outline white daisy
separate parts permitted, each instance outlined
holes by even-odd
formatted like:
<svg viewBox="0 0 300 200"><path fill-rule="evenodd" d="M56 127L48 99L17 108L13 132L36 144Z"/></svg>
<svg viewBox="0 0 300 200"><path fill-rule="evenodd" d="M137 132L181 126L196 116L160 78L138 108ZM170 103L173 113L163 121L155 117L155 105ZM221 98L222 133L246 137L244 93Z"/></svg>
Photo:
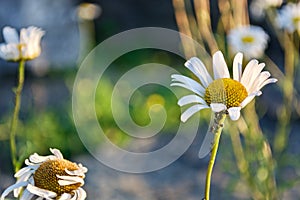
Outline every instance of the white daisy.
<svg viewBox="0 0 300 200"><path fill-rule="evenodd" d="M4 43L0 44L0 57L3 59L11 61L18 61L22 59L25 60L30 60L35 58L39 56L41 52L40 41L45 32L39 28L31 26L27 28L22 28L20 32L20 39L16 29L7 26L3 28L3 36L6 43Z"/></svg>
<svg viewBox="0 0 300 200"><path fill-rule="evenodd" d="M277 19L276 17L276 21L279 27L286 30L291 33L293 33L295 30L300 31L300 2L297 4L289 3L280 10Z"/></svg>
<svg viewBox="0 0 300 200"><path fill-rule="evenodd" d="M280 7L283 2L283 0L253 0L250 4L250 11L252 15L256 18L260 19L265 16L265 10L272 7Z"/></svg>
<svg viewBox="0 0 300 200"><path fill-rule="evenodd" d="M17 182L13 185L7 188L1 195L0 200L4 200L4 199L9 193L13 191L15 197L21 200L42 199L52 200L56 199L63 200L84 200L86 197L86 193L81 187L84 183L84 179L87 168L83 167L81 164L77 164L64 159L61 153L58 149L49 149L54 155L45 156L41 156L35 153L25 160L25 164L28 166L19 170L15 175ZM24 187L26 189L23 191Z"/></svg>
<svg viewBox="0 0 300 200"><path fill-rule="evenodd" d="M233 62L233 79L230 78L229 71L222 53L219 51L213 55L213 66L214 80L210 75L201 60L195 57L188 60L185 64L186 67L196 75L200 82L194 80L185 76L176 74L172 74L172 82L171 86L179 86L187 89L195 93L195 94L188 95L183 97L178 100L178 105L181 106L192 104L187 110L182 113L181 118L183 122L187 121L193 114L205 108L211 108L213 112L220 112L226 110L232 120L237 120L240 116L240 110L248 104L254 97L262 94L261 88L270 83L274 83L278 80L274 78L268 78L272 75L267 71L262 71L265 65L264 63L260 63L254 59L249 62L242 74L242 65L243 53L237 53Z"/></svg>
<svg viewBox="0 0 300 200"><path fill-rule="evenodd" d="M260 27L251 25L247 25L249 26L240 26L234 29L230 30L227 36L228 43L232 52L234 53L241 52L249 59L250 58L261 57L264 53L265 49L266 49L269 37L265 31Z"/></svg>

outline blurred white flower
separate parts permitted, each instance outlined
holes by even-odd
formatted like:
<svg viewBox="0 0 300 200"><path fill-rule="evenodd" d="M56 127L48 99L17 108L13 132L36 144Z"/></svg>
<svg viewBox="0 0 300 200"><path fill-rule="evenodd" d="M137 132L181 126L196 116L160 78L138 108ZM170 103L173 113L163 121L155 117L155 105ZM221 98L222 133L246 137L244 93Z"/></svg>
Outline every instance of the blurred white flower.
<svg viewBox="0 0 300 200"><path fill-rule="evenodd" d="M283 2L283 0L253 0L250 5L250 11L253 16L254 17L258 19L259 19L265 16L265 10L271 7L280 7Z"/></svg>
<svg viewBox="0 0 300 200"><path fill-rule="evenodd" d="M296 29L299 33L300 31L300 2L297 4L289 3L280 10L276 19L276 21L278 25L278 27L286 30L291 33L293 33Z"/></svg>
<svg viewBox="0 0 300 200"><path fill-rule="evenodd" d="M15 175L17 182L13 185L7 188L1 195L0 200L4 200L9 193L13 191L14 197L19 198L22 200L41 199L56 200L56 199L65 200L84 200L86 197L86 193L81 187L84 183L84 179L87 168L83 167L81 164L77 164L64 159L61 153L58 149L49 149L54 155L45 156L41 156L35 153L28 158L24 161L27 166L19 170ZM26 187L24 191L23 190L24 187Z"/></svg>
<svg viewBox="0 0 300 200"><path fill-rule="evenodd" d="M266 49L269 37L265 31L260 27L251 25L247 25L249 26L240 26L229 31L229 32L227 36L228 43L230 48L233 53L241 52L244 53L245 57L249 59L251 58L255 58L260 57L264 54L265 49Z"/></svg>
<svg viewBox="0 0 300 200"><path fill-rule="evenodd" d="M0 57L3 59L11 61L28 60L34 59L35 58L39 56L41 52L41 48L40 43L42 37L45 33L42 29L35 27L31 26L27 28L22 28L20 32L20 39L16 29L7 26L3 28L3 36L6 43L1 43L0 46Z"/></svg>
<svg viewBox="0 0 300 200"><path fill-rule="evenodd" d="M90 3L81 3L77 8L77 14L79 18L79 19L84 20L93 20L100 16L100 15L102 11L100 6L96 4Z"/></svg>
<svg viewBox="0 0 300 200"><path fill-rule="evenodd" d="M174 74L172 76L172 82L171 86L179 86L187 89L191 91L195 94L185 96L178 100L178 105L181 106L192 105L182 113L181 118L183 122L187 121L193 114L205 108L211 108L213 112L220 112L226 110L232 120L237 120L240 116L240 110L253 100L254 97L262 94L261 89L266 85L278 81L274 78L270 78L271 74L267 71L262 71L265 65L264 63L260 63L254 59L249 62L242 74L242 66L243 54L239 53L234 57L233 66L233 80L230 76L228 68L222 53L219 51L213 55L213 64L214 80L210 75L201 60L195 57L188 60L185 65L188 69L196 75L200 82L198 82L186 76Z"/></svg>

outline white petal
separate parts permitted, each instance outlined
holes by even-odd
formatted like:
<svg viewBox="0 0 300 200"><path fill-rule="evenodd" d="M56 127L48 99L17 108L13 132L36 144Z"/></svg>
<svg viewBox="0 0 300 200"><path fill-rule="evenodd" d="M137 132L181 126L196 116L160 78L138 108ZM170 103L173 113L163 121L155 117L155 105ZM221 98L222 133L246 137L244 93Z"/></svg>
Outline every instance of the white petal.
<svg viewBox="0 0 300 200"><path fill-rule="evenodd" d="M178 101L178 105L181 106L186 105L192 103L201 103L199 104L207 105L207 104L204 100L204 99L196 95L188 95L186 96L185 96L179 99Z"/></svg>
<svg viewBox="0 0 300 200"><path fill-rule="evenodd" d="M44 162L48 160L52 160L57 158L56 157L52 155L48 156L41 156L36 153L35 153L29 156L30 163L31 162L32 162L36 164L36 163L40 163Z"/></svg>
<svg viewBox="0 0 300 200"><path fill-rule="evenodd" d="M213 112L219 112L223 111L227 109L226 105L225 105L221 103L211 103L210 106Z"/></svg>
<svg viewBox="0 0 300 200"><path fill-rule="evenodd" d="M20 182L15 184L14 184L10 186L5 190L4 191L1 196L0 199L0 200L4 200L4 199L9 193L18 188L26 186L28 183L26 182ZM14 194L14 197L18 197L19 193L18 194Z"/></svg>
<svg viewBox="0 0 300 200"><path fill-rule="evenodd" d="M67 193L63 193L59 199L60 200L70 200L72 196L70 195L72 194Z"/></svg>
<svg viewBox="0 0 300 200"><path fill-rule="evenodd" d="M81 188L79 188L73 192L75 192L75 194L73 198L70 200L85 200L86 198L86 192Z"/></svg>
<svg viewBox="0 0 300 200"><path fill-rule="evenodd" d="M260 85L259 84L259 88L261 88L268 84L272 83L276 83L278 80L276 78L273 78L269 79L265 81Z"/></svg>
<svg viewBox="0 0 300 200"><path fill-rule="evenodd" d="M54 148L50 148L50 151L59 159L63 159L63 156L59 150Z"/></svg>
<svg viewBox="0 0 300 200"><path fill-rule="evenodd" d="M259 76L262 70L265 66L265 64L263 63L261 63L257 65L254 65L251 71L250 76L248 80L248 86L246 87L247 91L248 92L249 92L252 86L255 82L256 80Z"/></svg>
<svg viewBox="0 0 300 200"><path fill-rule="evenodd" d="M206 105L196 105L192 106L183 112L181 116L181 120L182 122L186 122L192 115L201 110L205 108L210 108Z"/></svg>
<svg viewBox="0 0 300 200"><path fill-rule="evenodd" d="M18 178L16 184L20 182L25 182L29 183L29 179L33 177L33 175L34 171L29 171L25 172L22 176L16 178ZM14 189L14 196L17 196L21 193L22 189L21 187L19 188Z"/></svg>
<svg viewBox="0 0 300 200"><path fill-rule="evenodd" d="M180 75L173 74L171 77L173 78L173 83L171 83L171 86L177 86L185 88L199 95L200 96L204 96L205 92L205 90L199 83L192 79L188 77ZM178 81L179 83L175 82Z"/></svg>
<svg viewBox="0 0 300 200"><path fill-rule="evenodd" d="M64 176L56 175L59 179L63 179L62 180L58 180L59 185L63 186L75 184L77 183L81 183L82 186L84 183L84 182L83 178L75 176Z"/></svg>
<svg viewBox="0 0 300 200"><path fill-rule="evenodd" d="M235 121L239 119L240 115L240 113L241 107L232 107L227 110L231 119L231 120Z"/></svg>
<svg viewBox="0 0 300 200"><path fill-rule="evenodd" d="M255 96L258 96L262 94L261 91L257 91L255 92L254 92L247 96L242 102L240 106L242 108L244 108L247 104L251 102Z"/></svg>
<svg viewBox="0 0 300 200"><path fill-rule="evenodd" d="M240 82L241 81L242 69L243 54L239 52L239 54L238 52L234 58L233 65L233 79Z"/></svg>
<svg viewBox="0 0 300 200"><path fill-rule="evenodd" d="M73 171L66 169L65 170L66 173L70 175L77 176L84 176L84 175L88 170L87 168L82 166L82 164L78 164L79 169L77 170L73 170Z"/></svg>
<svg viewBox="0 0 300 200"><path fill-rule="evenodd" d="M10 43L8 44L1 44L0 47L0 56L2 59L16 61L20 59L20 53L18 47L18 45L16 44Z"/></svg>
<svg viewBox="0 0 300 200"><path fill-rule="evenodd" d="M212 79L207 70L205 66L201 60L195 57L190 58L185 64L185 66L195 74L199 79L205 88L212 82Z"/></svg>
<svg viewBox="0 0 300 200"><path fill-rule="evenodd" d="M230 78L230 76L228 68L222 53L221 51L217 51L213 56L213 66L214 78L215 80L221 78Z"/></svg>
<svg viewBox="0 0 300 200"><path fill-rule="evenodd" d="M18 172L15 173L14 177L16 177L16 178L21 176L26 173L32 170L32 168L28 167L23 167L25 168L21 168Z"/></svg>
<svg viewBox="0 0 300 200"><path fill-rule="evenodd" d="M3 36L6 43L15 43L15 44L19 43L19 37L17 32L16 29L15 29L11 27L7 26L3 28Z"/></svg>
<svg viewBox="0 0 300 200"><path fill-rule="evenodd" d="M57 196L58 195L54 192L47 190L39 188L30 184L28 184L26 189L33 194L38 195L36 196L42 197L47 199L51 199Z"/></svg>
<svg viewBox="0 0 300 200"><path fill-rule="evenodd" d="M251 78L252 71L257 64L258 66L258 61L254 59L252 60L247 64L245 69L242 75L241 79L241 83L246 87L247 91L248 92L249 92L248 90L250 87L250 85L248 84Z"/></svg>
<svg viewBox="0 0 300 200"><path fill-rule="evenodd" d="M30 193L26 188L23 192L21 197L20 200L29 200L33 197L35 196L31 193Z"/></svg>
<svg viewBox="0 0 300 200"><path fill-rule="evenodd" d="M271 75L268 71L263 71L265 72L261 72L254 82L251 86L248 92L249 93L251 94L252 93L260 90L261 88L259 86L268 79Z"/></svg>

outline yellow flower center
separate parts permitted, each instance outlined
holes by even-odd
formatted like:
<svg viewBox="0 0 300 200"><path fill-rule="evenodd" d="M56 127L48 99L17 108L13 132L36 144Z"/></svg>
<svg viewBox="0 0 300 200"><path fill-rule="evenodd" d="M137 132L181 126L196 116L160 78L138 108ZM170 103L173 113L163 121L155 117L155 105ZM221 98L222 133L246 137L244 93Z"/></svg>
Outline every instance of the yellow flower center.
<svg viewBox="0 0 300 200"><path fill-rule="evenodd" d="M57 159L55 160L50 160L46 161L40 165L40 167L36 170L33 178L34 178L35 185L36 187L44 189L57 193L58 197L64 193L70 193L80 187L81 185L80 183L72 184L73 185L60 186L58 182L59 178L58 179L57 175L64 176L72 176L65 172L65 169L68 169L70 171L78 170L79 168L76 164L64 159Z"/></svg>
<svg viewBox="0 0 300 200"><path fill-rule="evenodd" d="M222 78L220 79L214 80L206 89L204 98L208 105L212 103L220 103L225 104L227 108L234 107L239 107L242 102L248 95L246 88L239 82L235 80L228 78Z"/></svg>
<svg viewBox="0 0 300 200"><path fill-rule="evenodd" d="M253 43L254 41L254 37L252 36L244 36L246 37L242 37L242 42L245 43Z"/></svg>
<svg viewBox="0 0 300 200"><path fill-rule="evenodd" d="M294 17L293 19L293 23L296 27L297 25L300 21L300 16L296 16L298 17Z"/></svg>

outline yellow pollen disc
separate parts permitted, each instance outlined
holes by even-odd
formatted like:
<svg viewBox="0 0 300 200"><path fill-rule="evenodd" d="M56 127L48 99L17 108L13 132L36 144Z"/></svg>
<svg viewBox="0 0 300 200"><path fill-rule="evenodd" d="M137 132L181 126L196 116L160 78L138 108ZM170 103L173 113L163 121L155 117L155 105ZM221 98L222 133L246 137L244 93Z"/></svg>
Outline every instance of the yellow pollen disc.
<svg viewBox="0 0 300 200"><path fill-rule="evenodd" d="M242 102L248 95L246 88L239 82L235 80L228 78L222 78L220 79L214 80L206 89L204 98L208 105L212 103L220 103L225 104L227 108L234 107L239 107Z"/></svg>
<svg viewBox="0 0 300 200"><path fill-rule="evenodd" d="M300 21L300 16L296 16L298 17L294 17L293 20L293 24L296 26Z"/></svg>
<svg viewBox="0 0 300 200"><path fill-rule="evenodd" d="M254 42L254 37L252 36L246 36L242 38L242 42L245 43L250 43Z"/></svg>
<svg viewBox="0 0 300 200"><path fill-rule="evenodd" d="M78 164L76 164L64 159L57 159L55 160L50 160L46 161L40 165L40 167L36 170L33 178L34 178L35 185L36 187L44 189L57 193L58 197L64 193L70 193L80 187L82 185L79 183L74 184L70 185L62 186L59 185L57 175L66 176L71 176L65 172L65 168L71 171L79 169L77 165Z"/></svg>

